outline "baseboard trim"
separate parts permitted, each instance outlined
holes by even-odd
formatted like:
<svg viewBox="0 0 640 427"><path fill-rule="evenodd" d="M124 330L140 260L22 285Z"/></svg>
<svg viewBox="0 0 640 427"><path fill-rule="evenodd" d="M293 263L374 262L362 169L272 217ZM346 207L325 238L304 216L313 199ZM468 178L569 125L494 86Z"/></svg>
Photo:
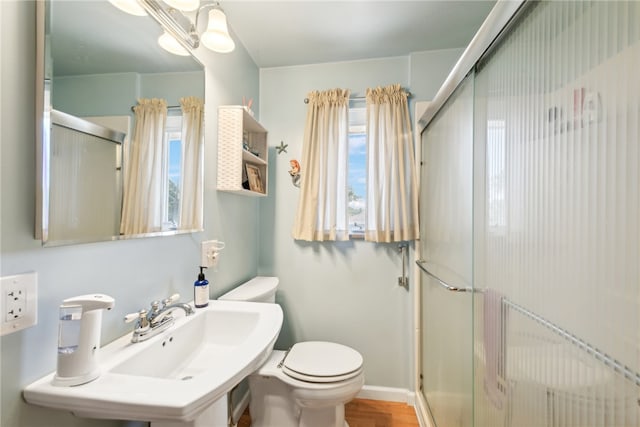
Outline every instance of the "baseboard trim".
<svg viewBox="0 0 640 427"><path fill-rule="evenodd" d="M421 427L434 427L434 424L432 422L432 418L427 404L423 396L419 395L415 400L415 405L416 413L419 423Z"/></svg>
<svg viewBox="0 0 640 427"><path fill-rule="evenodd" d="M399 402L405 403L412 406L415 406L415 393L407 389L365 385L356 397L361 399L382 400L384 401Z"/></svg>

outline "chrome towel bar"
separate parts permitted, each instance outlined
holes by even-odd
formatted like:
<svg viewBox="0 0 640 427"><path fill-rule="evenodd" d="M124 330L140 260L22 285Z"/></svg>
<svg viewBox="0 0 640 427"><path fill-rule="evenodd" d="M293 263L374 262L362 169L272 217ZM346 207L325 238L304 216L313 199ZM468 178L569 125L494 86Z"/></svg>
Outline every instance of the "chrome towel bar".
<svg viewBox="0 0 640 427"><path fill-rule="evenodd" d="M579 338L555 324L517 304L503 297L503 304L542 325L601 362L636 385L640 387L640 374L632 370L604 352Z"/></svg>

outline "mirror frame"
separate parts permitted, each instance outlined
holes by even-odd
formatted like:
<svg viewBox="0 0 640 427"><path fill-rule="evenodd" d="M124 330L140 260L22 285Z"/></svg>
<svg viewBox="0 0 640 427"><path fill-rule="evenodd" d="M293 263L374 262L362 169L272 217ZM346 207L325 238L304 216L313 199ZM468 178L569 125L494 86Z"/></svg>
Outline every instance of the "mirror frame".
<svg viewBox="0 0 640 427"><path fill-rule="evenodd" d="M45 94L48 90L46 82L45 63L46 17L46 5L42 2L36 2L36 67L35 98L36 164L36 194L35 235L35 239L42 240L44 245L45 239L43 229L46 223L43 201L45 184L44 177L48 175L48 169L45 173L44 168L46 163L43 158L43 154L48 151L50 115L50 105L48 109L45 100Z"/></svg>
<svg viewBox="0 0 640 427"><path fill-rule="evenodd" d="M162 236L169 236L194 233L204 231L204 200L201 205L203 211L201 228L194 229L172 230L138 234L92 237L84 239L48 241L48 200L50 165L49 161L51 128L52 122L51 118L52 110L50 95L50 86L52 82L47 78L46 71L47 64L46 53L47 14L50 4L50 0L36 1L36 64L35 101L36 177L35 226L34 239L42 241L42 246L56 246L149 237ZM182 20L189 20L183 16L178 17L171 15L154 0L144 0L140 2L150 17L163 29L173 35L185 48L191 54L191 59L202 66L203 78L207 75L204 66L193 53L193 48L197 47L182 30L186 24ZM201 168L201 179L204 179L204 168ZM204 83L206 93L206 79ZM204 186L202 197L204 199Z"/></svg>

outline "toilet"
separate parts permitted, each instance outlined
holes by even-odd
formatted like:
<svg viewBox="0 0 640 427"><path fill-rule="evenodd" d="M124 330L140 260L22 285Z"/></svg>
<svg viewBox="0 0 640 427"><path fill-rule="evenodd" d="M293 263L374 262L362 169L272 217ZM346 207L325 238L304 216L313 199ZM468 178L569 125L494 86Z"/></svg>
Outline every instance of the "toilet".
<svg viewBox="0 0 640 427"><path fill-rule="evenodd" d="M363 359L359 352L341 344L323 341L308 341L295 344L287 351L274 350L267 361L257 370L249 376L250 402L250 411L253 427L349 427L345 420L344 405L358 394L364 384ZM251 301L269 303L275 303L275 295L279 281L277 277L266 277L258 276L218 298L222 300Z"/></svg>

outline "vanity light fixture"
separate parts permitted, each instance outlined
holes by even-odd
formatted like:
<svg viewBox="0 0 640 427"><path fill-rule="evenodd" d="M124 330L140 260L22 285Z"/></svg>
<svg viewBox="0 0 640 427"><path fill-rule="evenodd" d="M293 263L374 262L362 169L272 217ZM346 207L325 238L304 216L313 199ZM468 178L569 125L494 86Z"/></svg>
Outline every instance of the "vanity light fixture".
<svg viewBox="0 0 640 427"><path fill-rule="evenodd" d="M220 6L218 2L203 5L199 7L196 14L195 23L191 25L190 32L191 37L200 41L207 48L215 52L222 53L227 53L232 52L235 48L235 43L229 34L226 15ZM210 9L208 13L207 29L199 36L197 30L200 16L206 9ZM192 2L189 0L165 0L165 3L172 5L179 3L187 3ZM178 54L178 53L165 47L159 40L160 45L166 50L172 53ZM168 33L165 38L171 37ZM174 44L179 44L176 40ZM179 9L185 11L187 9Z"/></svg>
<svg viewBox="0 0 640 427"><path fill-rule="evenodd" d="M226 15L218 2L208 3L200 6L200 0L108 0L115 6L122 10L135 15L141 16L134 6L150 15L160 23L165 30L158 40L159 45L164 49L173 54L184 56L188 55L190 50L198 48L201 41L206 48L219 53L229 53L235 49L235 43L229 34ZM207 28L200 36L197 31L200 15L209 8ZM196 11L194 24L189 17L179 12L192 12Z"/></svg>

